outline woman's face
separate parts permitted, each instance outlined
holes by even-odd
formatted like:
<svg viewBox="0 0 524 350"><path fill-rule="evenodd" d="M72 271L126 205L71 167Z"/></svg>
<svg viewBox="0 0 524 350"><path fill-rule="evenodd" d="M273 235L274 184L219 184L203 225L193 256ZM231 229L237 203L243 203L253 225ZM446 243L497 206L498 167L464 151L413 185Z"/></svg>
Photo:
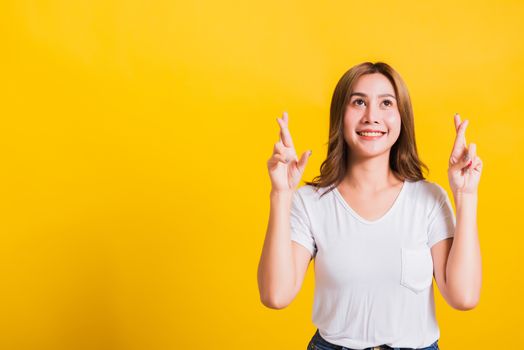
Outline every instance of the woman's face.
<svg viewBox="0 0 524 350"><path fill-rule="evenodd" d="M361 76L356 83L345 111L344 120L344 138L350 149L352 156L363 157L371 157L388 153L400 135L401 123L401 119L393 86L385 76L379 73L374 73ZM364 130L378 131L379 133L361 134Z"/></svg>

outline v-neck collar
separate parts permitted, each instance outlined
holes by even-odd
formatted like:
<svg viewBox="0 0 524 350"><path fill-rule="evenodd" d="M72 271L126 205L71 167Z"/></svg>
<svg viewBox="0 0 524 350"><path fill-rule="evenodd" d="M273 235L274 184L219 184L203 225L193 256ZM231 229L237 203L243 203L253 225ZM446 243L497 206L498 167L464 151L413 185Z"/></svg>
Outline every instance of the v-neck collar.
<svg viewBox="0 0 524 350"><path fill-rule="evenodd" d="M376 224L382 221L388 217L402 199L403 195L406 191L407 186L409 182L407 179L405 179L401 189L398 194L390 208L380 218L373 220L368 220L360 216L346 201L341 194L336 186L335 186L333 191L344 207L357 219L362 222L366 224Z"/></svg>

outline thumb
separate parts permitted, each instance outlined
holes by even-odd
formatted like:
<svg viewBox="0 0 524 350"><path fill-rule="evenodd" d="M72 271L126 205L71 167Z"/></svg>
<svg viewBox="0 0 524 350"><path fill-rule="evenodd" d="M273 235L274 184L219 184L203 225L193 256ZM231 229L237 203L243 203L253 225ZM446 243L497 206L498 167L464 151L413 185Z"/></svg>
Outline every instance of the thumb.
<svg viewBox="0 0 524 350"><path fill-rule="evenodd" d="M307 150L309 151L304 152L301 157L297 165L300 172L303 173L304 170L307 164L307 162L312 153L312 150Z"/></svg>
<svg viewBox="0 0 524 350"><path fill-rule="evenodd" d="M463 169L467 167L472 163L471 152L470 150L467 150L465 155L461 158L459 162L456 163L453 167L454 169L458 171L458 170Z"/></svg>

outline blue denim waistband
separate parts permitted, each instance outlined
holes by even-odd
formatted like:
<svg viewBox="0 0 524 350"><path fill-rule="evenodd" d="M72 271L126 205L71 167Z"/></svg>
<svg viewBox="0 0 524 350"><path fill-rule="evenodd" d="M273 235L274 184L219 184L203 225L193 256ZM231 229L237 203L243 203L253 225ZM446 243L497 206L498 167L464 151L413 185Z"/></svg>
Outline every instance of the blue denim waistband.
<svg viewBox="0 0 524 350"><path fill-rule="evenodd" d="M322 349L331 350L357 350L334 344L333 344L322 338L320 334L318 328L315 333L310 342L310 345L318 345L322 346ZM399 350L417 350L413 348L401 348L391 347L387 345L383 344L377 346L365 348L364 350L387 350L385 349L392 350L390 349ZM428 349L432 349L439 350L438 344L438 340L432 344L428 347L422 348L418 348L418 350L423 349L424 350ZM312 347L308 347L308 350L315 349Z"/></svg>

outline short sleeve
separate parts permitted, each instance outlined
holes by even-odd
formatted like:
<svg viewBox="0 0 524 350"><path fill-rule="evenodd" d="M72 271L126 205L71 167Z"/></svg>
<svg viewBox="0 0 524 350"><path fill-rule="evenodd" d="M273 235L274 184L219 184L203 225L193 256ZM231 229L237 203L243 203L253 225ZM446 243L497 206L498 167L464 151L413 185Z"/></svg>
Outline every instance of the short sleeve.
<svg viewBox="0 0 524 350"><path fill-rule="evenodd" d="M428 217L428 245L430 248L435 244L440 241L447 238L453 237L454 235L456 220L452 205L446 191L437 184L438 193Z"/></svg>
<svg viewBox="0 0 524 350"><path fill-rule="evenodd" d="M294 190L291 208L290 224L291 228L291 240L295 241L305 247L311 254L313 259L316 256L317 248L311 229L309 219L308 219L303 200L297 190Z"/></svg>

